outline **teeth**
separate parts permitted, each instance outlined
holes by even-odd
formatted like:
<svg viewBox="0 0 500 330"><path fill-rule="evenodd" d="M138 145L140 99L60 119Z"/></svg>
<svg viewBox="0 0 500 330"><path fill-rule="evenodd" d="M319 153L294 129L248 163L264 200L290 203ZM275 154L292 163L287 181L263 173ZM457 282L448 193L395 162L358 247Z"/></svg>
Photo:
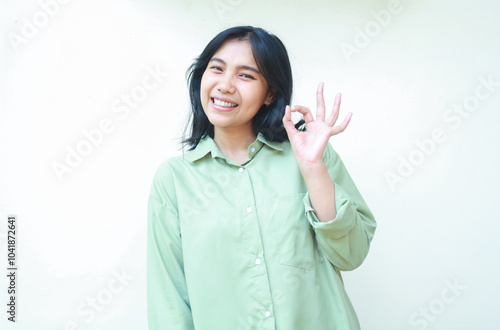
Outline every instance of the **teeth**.
<svg viewBox="0 0 500 330"><path fill-rule="evenodd" d="M234 107L238 105L236 104L230 103L216 99L217 98L212 99L214 100L214 104L219 105L217 106L230 107Z"/></svg>

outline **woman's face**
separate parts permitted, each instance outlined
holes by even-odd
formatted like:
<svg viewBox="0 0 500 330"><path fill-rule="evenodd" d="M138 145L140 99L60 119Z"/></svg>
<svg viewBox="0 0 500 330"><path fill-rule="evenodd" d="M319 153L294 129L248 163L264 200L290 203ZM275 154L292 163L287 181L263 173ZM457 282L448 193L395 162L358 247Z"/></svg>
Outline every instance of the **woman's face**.
<svg viewBox="0 0 500 330"><path fill-rule="evenodd" d="M229 40L224 43L215 53L209 62L201 80L201 102L206 115L215 128L215 132L220 129L233 129L237 128L239 132L252 132L252 119L264 103L271 103L272 97L266 81L259 71L252 53L251 44L247 41Z"/></svg>

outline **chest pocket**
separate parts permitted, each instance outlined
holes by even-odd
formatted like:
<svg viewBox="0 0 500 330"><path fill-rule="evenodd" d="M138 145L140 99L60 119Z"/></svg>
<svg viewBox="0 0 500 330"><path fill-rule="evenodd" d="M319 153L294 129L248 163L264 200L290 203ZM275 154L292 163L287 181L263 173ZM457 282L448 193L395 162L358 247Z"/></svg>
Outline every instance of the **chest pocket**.
<svg viewBox="0 0 500 330"><path fill-rule="evenodd" d="M318 248L314 231L306 218L303 200L305 194L294 194L271 199L271 219L278 239L277 246L277 250L281 264L286 266L295 267L307 270L312 270L325 261Z"/></svg>

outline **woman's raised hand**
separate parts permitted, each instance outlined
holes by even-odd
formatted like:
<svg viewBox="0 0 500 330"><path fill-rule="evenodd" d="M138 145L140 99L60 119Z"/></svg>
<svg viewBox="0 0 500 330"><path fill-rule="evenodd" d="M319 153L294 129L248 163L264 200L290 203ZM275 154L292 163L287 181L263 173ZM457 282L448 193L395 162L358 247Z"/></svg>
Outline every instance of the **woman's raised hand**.
<svg viewBox="0 0 500 330"><path fill-rule="evenodd" d="M291 107L287 105L283 119L283 123L290 141L294 154L299 166L311 166L323 164L323 154L330 137L338 134L344 131L351 119L352 113L348 113L341 125L334 126L338 118L341 101L341 94L337 92L332 112L329 117L325 119L325 106L323 94L323 85L322 81L318 86L317 93L317 101L316 120L312 115L308 107L298 106ZM291 112L299 112L303 115L306 125L306 131L298 131L295 127L291 119Z"/></svg>

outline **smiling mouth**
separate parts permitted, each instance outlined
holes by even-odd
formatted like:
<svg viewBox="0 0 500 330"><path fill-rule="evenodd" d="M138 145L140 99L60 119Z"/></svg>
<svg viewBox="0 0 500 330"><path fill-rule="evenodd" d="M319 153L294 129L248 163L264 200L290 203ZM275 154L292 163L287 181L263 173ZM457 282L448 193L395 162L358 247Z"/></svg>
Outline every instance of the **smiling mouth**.
<svg viewBox="0 0 500 330"><path fill-rule="evenodd" d="M238 104L226 102L218 99L216 98L212 98L212 101L215 105L226 108L234 108L234 107L238 106Z"/></svg>

